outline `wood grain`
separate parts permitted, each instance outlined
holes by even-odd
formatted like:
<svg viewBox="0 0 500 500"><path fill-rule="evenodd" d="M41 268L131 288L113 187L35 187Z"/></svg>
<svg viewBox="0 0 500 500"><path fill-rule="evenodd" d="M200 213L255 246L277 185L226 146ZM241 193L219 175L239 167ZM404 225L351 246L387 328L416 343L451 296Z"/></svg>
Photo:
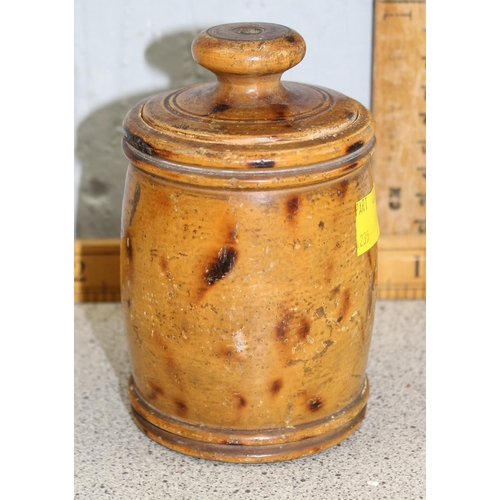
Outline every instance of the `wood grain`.
<svg viewBox="0 0 500 500"><path fill-rule="evenodd" d="M373 159L374 177L376 185L380 227L382 234L424 234L426 223L426 109L425 101L426 89L426 22L426 1L398 1L376 0L374 19L374 51L372 97L372 110L376 124L377 148Z"/></svg>

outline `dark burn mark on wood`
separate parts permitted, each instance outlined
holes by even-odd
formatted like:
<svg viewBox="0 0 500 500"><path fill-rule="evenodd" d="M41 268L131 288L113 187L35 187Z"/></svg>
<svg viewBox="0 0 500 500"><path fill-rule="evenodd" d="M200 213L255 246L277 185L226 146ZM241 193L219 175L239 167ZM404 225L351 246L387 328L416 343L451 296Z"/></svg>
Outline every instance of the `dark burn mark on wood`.
<svg viewBox="0 0 500 500"><path fill-rule="evenodd" d="M161 271L165 274L167 273L168 269L168 262L167 258L163 255L162 255L159 260L159 264Z"/></svg>
<svg viewBox="0 0 500 500"><path fill-rule="evenodd" d="M294 196L290 198L289 198L286 203L286 210L288 215L287 220L292 220L293 218L298 212L300 208L300 199L298 196Z"/></svg>
<svg viewBox="0 0 500 500"><path fill-rule="evenodd" d="M337 322L340 323L344 318L344 317L347 313L350 307L351 303L350 293L349 290L345 290L343 294L343 300L339 317L337 318Z"/></svg>
<svg viewBox="0 0 500 500"><path fill-rule="evenodd" d="M310 332L311 326L309 319L304 315L299 316L285 309L286 312L283 315L279 323L275 327L275 336L278 341L287 342L291 341L300 342L307 338Z"/></svg>
<svg viewBox="0 0 500 500"><path fill-rule="evenodd" d="M312 398L307 401L308 407L311 412L315 412L319 410L323 405L323 401L320 399L322 398Z"/></svg>
<svg viewBox="0 0 500 500"><path fill-rule="evenodd" d="M128 309L132 308L131 307L131 299L130 298L126 300L128 301L126 301Z"/></svg>
<svg viewBox="0 0 500 500"><path fill-rule="evenodd" d="M301 324L298 330L298 334L301 339L305 339L308 335L310 331L310 324L307 318L303 318L301 322Z"/></svg>
<svg viewBox="0 0 500 500"><path fill-rule="evenodd" d="M212 108L211 113L216 113L225 111L231 107L229 104L219 104Z"/></svg>
<svg viewBox="0 0 500 500"><path fill-rule="evenodd" d="M358 166L358 162L355 162L353 163L349 165L348 164L347 170L351 170L357 167Z"/></svg>
<svg viewBox="0 0 500 500"><path fill-rule="evenodd" d="M295 38L294 35L289 35L284 38L288 41L288 42L293 43L295 42Z"/></svg>
<svg viewBox="0 0 500 500"><path fill-rule="evenodd" d="M224 246L218 253L216 258L212 262L207 265L204 278L203 279L207 285L211 286L213 285L228 275L234 267L238 254L237 250L230 246Z"/></svg>
<svg viewBox="0 0 500 500"><path fill-rule="evenodd" d="M274 167L275 163L275 161L270 159L262 159L258 160L252 160L248 162L250 167L257 168L270 168Z"/></svg>
<svg viewBox="0 0 500 500"><path fill-rule="evenodd" d="M124 131L124 137L127 143L144 154L151 155L154 153L154 148L149 144L139 137L133 134L126 128Z"/></svg>
<svg viewBox="0 0 500 500"><path fill-rule="evenodd" d="M319 307L316 311L316 313L318 317L319 318L323 317L325 314L324 308L323 307Z"/></svg>
<svg viewBox="0 0 500 500"><path fill-rule="evenodd" d="M352 153L360 149L363 145L364 144L363 141L358 141L354 143L347 147L346 152L346 154Z"/></svg>
<svg viewBox="0 0 500 500"><path fill-rule="evenodd" d="M279 393L283 386L283 380L281 379L277 379L273 381L270 388L270 392L275 396Z"/></svg>
<svg viewBox="0 0 500 500"><path fill-rule="evenodd" d="M322 230L324 229L324 222L322 221L320 221L318 225L319 229Z"/></svg>
<svg viewBox="0 0 500 500"><path fill-rule="evenodd" d="M289 313L286 313L278 324L275 329L277 339L283 341L285 340L290 327L290 320L292 319L293 315Z"/></svg>
<svg viewBox="0 0 500 500"><path fill-rule="evenodd" d="M241 408L245 407L247 404L246 398L239 394L237 395L236 395L238 407Z"/></svg>
<svg viewBox="0 0 500 500"><path fill-rule="evenodd" d="M131 212L129 222L129 226L131 225L137 209L138 204L140 199L141 191L141 187L139 182L137 182L136 185L133 198L131 201Z"/></svg>
<svg viewBox="0 0 500 500"><path fill-rule="evenodd" d="M344 299L343 310L344 314L349 308L351 304L350 295L350 294L349 290L345 290L344 295Z"/></svg>
<svg viewBox="0 0 500 500"><path fill-rule="evenodd" d="M328 297L329 300L333 300L338 294L340 290L340 285L337 285L336 287L329 292Z"/></svg>
<svg viewBox="0 0 500 500"><path fill-rule="evenodd" d="M150 393L149 395L150 399L155 400L160 396L164 396L164 392L162 388L153 382L149 382Z"/></svg>
<svg viewBox="0 0 500 500"><path fill-rule="evenodd" d="M298 211L300 206L300 202L299 198L297 196L290 198L287 202L287 204L288 210L291 215L295 215Z"/></svg>
<svg viewBox="0 0 500 500"><path fill-rule="evenodd" d="M345 195L349 186L349 180L345 179L341 181L337 189L337 194L339 198L343 198Z"/></svg>
<svg viewBox="0 0 500 500"><path fill-rule="evenodd" d="M279 104L269 104L270 114L275 116L274 117L275 121L285 121L289 112L288 107L288 106L289 105L277 103Z"/></svg>
<svg viewBox="0 0 500 500"><path fill-rule="evenodd" d="M221 444L228 445L232 445L241 446L243 443L241 441L237 440L225 440L221 442Z"/></svg>
<svg viewBox="0 0 500 500"><path fill-rule="evenodd" d="M183 416L185 416L187 413L188 408L185 402L179 399L177 399L174 401L176 409L178 415Z"/></svg>
<svg viewBox="0 0 500 500"><path fill-rule="evenodd" d="M180 384L181 382L180 378L178 374L179 370L174 360L170 357L164 357L165 374L169 380ZM158 344L161 346L163 350L167 350L169 346L164 345L164 341L160 338ZM171 335L167 335L167 339L169 339ZM162 347L168 347L165 349Z"/></svg>
<svg viewBox="0 0 500 500"><path fill-rule="evenodd" d="M222 348L220 352L220 356L221 356L224 358L229 358L233 356L233 351L229 348Z"/></svg>

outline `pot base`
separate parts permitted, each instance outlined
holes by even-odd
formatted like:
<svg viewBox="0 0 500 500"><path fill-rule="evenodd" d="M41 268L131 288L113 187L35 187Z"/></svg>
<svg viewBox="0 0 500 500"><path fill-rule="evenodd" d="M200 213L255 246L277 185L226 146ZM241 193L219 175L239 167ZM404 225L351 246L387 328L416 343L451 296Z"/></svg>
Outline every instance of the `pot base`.
<svg viewBox="0 0 500 500"><path fill-rule="evenodd" d="M338 443L350 436L360 425L365 415L369 390L369 385L367 377L362 389L354 401L341 410L321 419L301 425L269 429L242 430L215 428L183 422L163 414L151 407L139 394L131 377L129 384L129 394L132 410L132 417L139 428L149 437L160 444L173 450L194 457L223 462L244 463L263 463L285 461L317 453Z"/></svg>

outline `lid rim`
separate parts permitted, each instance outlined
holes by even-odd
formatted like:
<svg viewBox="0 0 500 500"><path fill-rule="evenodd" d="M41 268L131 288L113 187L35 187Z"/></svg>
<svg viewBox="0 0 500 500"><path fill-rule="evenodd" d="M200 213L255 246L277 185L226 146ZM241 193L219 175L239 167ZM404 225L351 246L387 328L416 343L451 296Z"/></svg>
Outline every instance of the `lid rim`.
<svg viewBox="0 0 500 500"><path fill-rule="evenodd" d="M141 100L128 112L123 122L124 133L127 141L134 148L147 153L152 158L158 158L185 164L224 169L233 167L244 171L269 166L266 162L273 163L274 169L294 166L299 161L304 165L328 161L334 157L341 158L348 154L352 146L359 143L367 144L374 135L372 118L368 110L360 103L336 91L322 87L294 82L286 82L292 85L321 92L332 102L318 114L312 113L293 119L260 121L243 119L239 122L228 120L224 121L223 117L206 117L195 119L171 113L163 104L168 99L187 89L207 85L201 84L165 91Z"/></svg>
<svg viewBox="0 0 500 500"><path fill-rule="evenodd" d="M357 162L368 156L373 152L376 140L373 136L370 141L359 148L343 156L311 164L282 167L239 169L220 168L186 164L152 156L137 149L123 138L122 145L125 154L133 163L134 159L143 164L149 164L167 172L175 172L179 174L199 176L211 178L249 180L272 180L277 177L284 178L335 171Z"/></svg>

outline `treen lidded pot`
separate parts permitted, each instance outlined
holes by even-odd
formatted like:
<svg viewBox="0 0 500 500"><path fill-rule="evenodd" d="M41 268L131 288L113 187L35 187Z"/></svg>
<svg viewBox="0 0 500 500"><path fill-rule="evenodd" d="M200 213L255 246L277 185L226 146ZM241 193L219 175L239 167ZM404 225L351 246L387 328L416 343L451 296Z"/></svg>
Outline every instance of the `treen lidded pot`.
<svg viewBox="0 0 500 500"><path fill-rule="evenodd" d="M121 292L131 365L129 392L133 418L142 431L156 441L176 451L211 460L247 463L289 460L323 450L343 440L359 427L366 412L369 388L366 372L376 299L378 226L370 161L375 144L373 117L362 104L338 92L314 85L282 81L282 73L299 63L305 55L305 41L294 29L271 23L238 23L215 26L197 35L191 48L194 59L217 75L217 81L165 91L137 103L124 118L123 150L129 161L123 203L121 237Z"/></svg>

